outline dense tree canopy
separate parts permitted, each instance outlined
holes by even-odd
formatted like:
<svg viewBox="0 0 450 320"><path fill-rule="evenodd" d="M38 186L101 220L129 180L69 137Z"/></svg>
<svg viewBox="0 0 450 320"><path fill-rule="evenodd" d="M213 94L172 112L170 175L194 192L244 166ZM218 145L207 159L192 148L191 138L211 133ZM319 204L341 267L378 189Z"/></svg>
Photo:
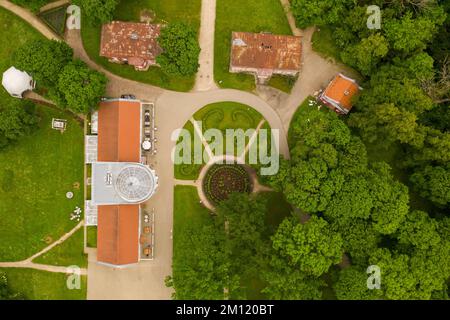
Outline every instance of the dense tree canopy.
<svg viewBox="0 0 450 320"><path fill-rule="evenodd" d="M262 197L254 198L248 196L247 194L235 193L230 196L228 201L222 201L217 208L217 215L215 222L218 228L226 228L226 238L223 244L229 251L233 262L232 266L235 272L246 275L258 272L258 257L261 253L262 247L264 246L262 236L265 231L266 204Z"/></svg>
<svg viewBox="0 0 450 320"><path fill-rule="evenodd" d="M198 61L200 50L197 33L191 26L180 22L170 24L161 30L161 34L158 41L164 52L157 57L157 61L160 65L163 71L169 74L184 76L190 76L196 74L199 66Z"/></svg>
<svg viewBox="0 0 450 320"><path fill-rule="evenodd" d="M83 14L83 18L87 19L92 25L96 25L106 23L111 21L116 7L120 0L73 0L72 3L78 5L81 9Z"/></svg>
<svg viewBox="0 0 450 320"><path fill-rule="evenodd" d="M291 266L290 267L285 259L275 254L272 254L268 263L268 268L263 269L263 278L269 284L261 291L267 295L269 299L280 300L318 300L322 298L322 289L325 285L325 282L319 278L307 275L296 267Z"/></svg>
<svg viewBox="0 0 450 320"><path fill-rule="evenodd" d="M100 100L106 89L107 79L105 75L96 71L92 70L83 62L79 60L75 60L64 68L59 77L58 84L58 88L67 102L68 107L76 113L87 113L96 108Z"/></svg>
<svg viewBox="0 0 450 320"><path fill-rule="evenodd" d="M225 250L223 243L225 239L225 233L219 231L211 225L206 225L194 227L190 226L184 229L182 233L177 235L180 239L179 243L184 247L178 248L176 252L182 254L174 257L174 262L173 277L167 279L168 285L173 286L176 290L174 296L177 299L225 299L224 288L229 288L235 286L229 271L231 262L228 254ZM176 264L175 260L181 262Z"/></svg>
<svg viewBox="0 0 450 320"><path fill-rule="evenodd" d="M443 205L444 206L450 203L450 163L446 167L440 166L427 166L423 169L415 172L410 178L415 187L417 188L422 196L429 199L439 205Z"/></svg>
<svg viewBox="0 0 450 320"><path fill-rule="evenodd" d="M34 104L30 102L26 102L12 101L8 99L3 101L0 105L0 149L17 140L23 136L30 133L38 123L38 117L37 117Z"/></svg>
<svg viewBox="0 0 450 320"><path fill-rule="evenodd" d="M376 289L368 290L367 283L368 276L365 271L357 267L353 267L346 268L339 272L338 280L334 284L334 288L336 295L337 299L342 300L372 300L381 297L381 291Z"/></svg>
<svg viewBox="0 0 450 320"><path fill-rule="evenodd" d="M53 86L57 83L60 74L66 65L72 61L73 50L64 42L53 40L37 40L26 43L15 52L13 58L13 62L14 66L29 73L41 86Z"/></svg>
<svg viewBox="0 0 450 320"><path fill-rule="evenodd" d="M321 218L314 216L304 224L299 223L297 219L285 219L280 225L276 233L273 237L273 247L280 256L285 258L287 263L293 267L298 267L298 269L308 275L319 276L328 271L331 266L341 261L343 252L342 248L343 242L341 236L330 229L329 224Z"/></svg>

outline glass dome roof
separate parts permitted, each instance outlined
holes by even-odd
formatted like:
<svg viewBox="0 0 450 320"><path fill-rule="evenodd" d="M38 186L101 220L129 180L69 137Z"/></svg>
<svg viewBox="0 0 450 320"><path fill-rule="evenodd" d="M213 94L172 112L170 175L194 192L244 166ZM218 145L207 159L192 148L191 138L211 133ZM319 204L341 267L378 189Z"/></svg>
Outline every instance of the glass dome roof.
<svg viewBox="0 0 450 320"><path fill-rule="evenodd" d="M115 188L117 192L122 198L128 202L143 202L152 195L156 187L156 181L155 176L151 170L147 167L139 165L131 165L122 169L117 176L115 183Z"/></svg>

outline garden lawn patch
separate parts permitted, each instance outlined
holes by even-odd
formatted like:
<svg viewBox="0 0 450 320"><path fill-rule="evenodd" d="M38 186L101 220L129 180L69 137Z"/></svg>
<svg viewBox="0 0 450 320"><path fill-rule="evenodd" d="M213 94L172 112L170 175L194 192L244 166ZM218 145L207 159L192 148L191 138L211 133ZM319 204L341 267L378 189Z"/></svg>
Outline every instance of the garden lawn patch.
<svg viewBox="0 0 450 320"><path fill-rule="evenodd" d="M88 226L87 229L87 247L94 248L98 247L97 246L97 227L95 226Z"/></svg>
<svg viewBox="0 0 450 320"><path fill-rule="evenodd" d="M119 2L114 17L119 20L124 21L139 21L140 17L141 11L146 10L153 12L156 16L156 20L152 21L152 23L162 23L182 21L192 26L195 30L199 30L200 26L200 22L201 0L194 0L182 1L182 3L178 0L127 0Z"/></svg>
<svg viewBox="0 0 450 320"><path fill-rule="evenodd" d="M273 75L269 81L269 85L277 89L286 93L290 94L292 89L297 81L298 77L287 76L279 75Z"/></svg>
<svg viewBox="0 0 450 320"><path fill-rule="evenodd" d="M66 13L68 6L69 5L65 5L60 7L59 7L43 12L39 13L38 16L40 18L58 35L63 37L66 25L67 13Z"/></svg>
<svg viewBox="0 0 450 320"><path fill-rule="evenodd" d="M84 148L83 129L78 122L68 117L66 113L44 107L38 106L37 110L40 117L39 126L33 134L23 137L16 143L0 151L0 181L6 181L5 189L0 192L0 261L15 261L24 259L36 253L58 239L64 234L72 229L78 223L69 219L76 206L83 208L83 154ZM52 118L62 118L68 120L67 129L63 134L56 130L51 129ZM69 190L74 193L73 199L67 199L66 194Z"/></svg>
<svg viewBox="0 0 450 320"><path fill-rule="evenodd" d="M57 1L55 0L11 0L13 3L28 9L32 11L33 12L39 12L39 9L45 5L54 1Z"/></svg>
<svg viewBox="0 0 450 320"><path fill-rule="evenodd" d="M190 91L193 87L195 83L195 75L187 77L168 75L162 71L160 67L152 67L147 71L136 71L133 66L110 63L107 58L98 56L100 51L101 26L91 26L82 16L82 26L81 33L84 47L91 59L109 71L122 77L140 82L158 86L166 89L178 91ZM191 0L181 5L179 1L175 0L148 0L144 1L130 0L121 2L116 9L114 16L114 20L140 22L140 10L152 10L156 15L156 19L155 23L162 23L180 21L191 25L198 32L200 24L200 14L201 0Z"/></svg>
<svg viewBox="0 0 450 320"><path fill-rule="evenodd" d="M325 58L331 58L338 62L341 62L340 55L341 51L335 43L333 36L333 31L330 27L324 26L320 26L322 27L316 29L311 39L312 43L312 47L314 51L315 51Z"/></svg>
<svg viewBox="0 0 450 320"><path fill-rule="evenodd" d="M84 229L80 228L69 238L48 252L40 256L33 260L33 262L43 264L53 265L58 266L67 266L76 265L82 268L87 267L87 257L84 253Z"/></svg>
<svg viewBox="0 0 450 320"><path fill-rule="evenodd" d="M247 105L234 102L220 102L207 105L194 114L193 118L198 121L202 121L203 132L212 128L221 130L225 134L227 129L240 129L244 130L251 129L255 129L259 123L263 118L261 114L254 109Z"/></svg>
<svg viewBox="0 0 450 320"><path fill-rule="evenodd" d="M0 180L2 187L0 194L0 261L15 261L25 259L41 250L70 230L75 226L76 222L69 220L70 213L74 210L76 206L83 207L83 158L84 148L83 129L78 122L72 119L64 112L38 106L37 110L40 120L34 133L21 139L17 142L0 151ZM11 56L16 49L28 41L44 38L27 23L18 17L0 7L0 23L8 32L0 33L0 74L11 66ZM51 129L51 118L61 118L69 120L66 132L62 134L58 131ZM14 100L0 86L0 98L3 103L9 103ZM66 191L73 191L75 196L69 201L65 196ZM79 189L74 189L74 182L80 183Z"/></svg>
<svg viewBox="0 0 450 320"><path fill-rule="evenodd" d="M232 88L250 91L255 90L255 81L254 76L240 73L234 74L229 72L231 41L231 35L232 31L252 32L270 32L274 34L278 34L291 35L292 33L282 6L279 0L249 0L245 1L235 0L217 0L215 35L214 70L214 77L216 82L220 87L227 88Z"/></svg>
<svg viewBox="0 0 450 320"><path fill-rule="evenodd" d="M244 166L235 164L231 165L227 164L215 164L209 168L202 182L202 187L206 196L213 204L217 204L222 201L227 199L233 193L250 193L252 190L251 180L247 171Z"/></svg>
<svg viewBox="0 0 450 320"><path fill-rule="evenodd" d="M180 234L185 227L189 225L200 225L212 223L212 220L208 209L205 208L200 202L198 195L197 188L192 186L183 186L177 185L174 189L174 228L173 232L174 236L173 238L174 246L174 264L176 259L177 239L178 241L177 234Z"/></svg>
<svg viewBox="0 0 450 320"><path fill-rule="evenodd" d="M188 121L183 129L187 130L191 138L191 153L190 158L191 163L189 164L185 163L181 164L174 164L174 174L176 179L185 180L196 180L198 177L201 169L205 163L203 158L203 164L195 164L194 161L196 157L203 156L205 148L202 143L201 153L203 154L199 155L195 155L196 150L194 148L194 138L200 139L200 138L194 128L192 122ZM177 142L178 143L182 141L182 137L181 136ZM183 151L180 149L180 156L183 156Z"/></svg>
<svg viewBox="0 0 450 320"><path fill-rule="evenodd" d="M25 298L29 300L86 300L87 280L87 276L81 276L81 284L80 289L69 290L67 287L67 275L63 273L56 273L31 269L17 268L0 268L0 273L5 273L8 279L8 284L14 292L18 292L24 295Z"/></svg>

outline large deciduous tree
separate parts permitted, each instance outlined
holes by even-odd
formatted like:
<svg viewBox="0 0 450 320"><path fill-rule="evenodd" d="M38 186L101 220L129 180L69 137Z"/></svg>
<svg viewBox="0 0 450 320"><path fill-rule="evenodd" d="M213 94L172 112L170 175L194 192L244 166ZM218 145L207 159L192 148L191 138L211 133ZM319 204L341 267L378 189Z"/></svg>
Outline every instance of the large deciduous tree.
<svg viewBox="0 0 450 320"><path fill-rule="evenodd" d="M276 233L272 238L273 243L273 247L278 254L285 259L286 263L293 267L298 267L299 270L309 275L315 276L319 276L328 271L331 266L340 262L342 258L343 251L342 247L343 243L341 236L337 233L331 230L330 225L323 219L312 215L311 219L304 224L299 223L296 219L285 219L280 225Z"/></svg>
<svg viewBox="0 0 450 320"><path fill-rule="evenodd" d="M342 52L341 57L344 62L358 69L361 73L365 75L369 75L389 52L388 43L382 35L378 34L374 34L364 39L359 43L353 46L349 46L346 50Z"/></svg>
<svg viewBox="0 0 450 320"><path fill-rule="evenodd" d="M410 178L411 181L422 196L426 198L439 205L445 206L450 203L450 165L445 166L427 166L421 170L416 171Z"/></svg>
<svg viewBox="0 0 450 320"><path fill-rule="evenodd" d="M51 87L56 85L60 74L66 65L72 61L73 50L64 42L53 40L36 40L27 43L20 47L13 55L13 63L15 67L28 73L43 87Z"/></svg>
<svg viewBox="0 0 450 320"><path fill-rule="evenodd" d="M290 266L285 259L275 254L270 257L267 268L263 269L263 279L267 282L267 286L261 291L267 295L269 299L280 300L318 300L322 298L322 288L326 286L325 281L319 278L305 274L305 273L296 267Z"/></svg>
<svg viewBox="0 0 450 320"><path fill-rule="evenodd" d="M379 298L381 295L381 291L376 289L368 289L367 284L368 274L362 269L357 267L351 266L340 271L338 275L338 280L334 283L333 287L336 294L337 299L342 300L371 300Z"/></svg>
<svg viewBox="0 0 450 320"><path fill-rule="evenodd" d="M67 102L67 106L73 111L77 113L87 113L96 108L99 101L106 89L107 79L105 75L99 72L92 70L83 62L79 60L75 60L64 68L59 77L58 84L58 88L64 98Z"/></svg>
<svg viewBox="0 0 450 320"><path fill-rule="evenodd" d="M83 18L87 19L92 25L96 25L106 23L111 21L113 17L114 12L119 1L120 0L73 0L72 2L77 5L81 7L83 15Z"/></svg>
<svg viewBox="0 0 450 320"><path fill-rule="evenodd" d="M181 246L177 248L173 266L173 276L166 279L166 284L175 288L174 299L194 299L198 300L211 299L216 299L221 300L226 298L224 290L226 288L233 290L238 284L237 276L230 276L230 272L231 262L229 258L229 254L223 244L225 240L225 234L213 226L209 225L198 226L191 225L185 227L181 233L176 235L180 238L177 243Z"/></svg>
<svg viewBox="0 0 450 320"><path fill-rule="evenodd" d="M20 102L7 99L3 101L0 107L0 149L19 139L23 136L30 133L37 124L38 120L35 110L35 105L30 102Z"/></svg>
<svg viewBox="0 0 450 320"><path fill-rule="evenodd" d="M197 73L199 65L198 61L200 50L197 33L191 26L180 22L170 24L162 29L158 41L164 52L157 57L157 61L160 65L163 71L169 74L181 76L191 76Z"/></svg>

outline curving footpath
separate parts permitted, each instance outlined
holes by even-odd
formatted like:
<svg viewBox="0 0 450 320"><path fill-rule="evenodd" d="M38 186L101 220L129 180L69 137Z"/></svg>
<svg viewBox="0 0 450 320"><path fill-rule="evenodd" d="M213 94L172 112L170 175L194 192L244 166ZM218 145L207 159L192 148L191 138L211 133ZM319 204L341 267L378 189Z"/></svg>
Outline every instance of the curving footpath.
<svg viewBox="0 0 450 320"><path fill-rule="evenodd" d="M52 249L56 246L62 243L74 234L79 229L84 226L84 221L81 221L70 231L65 234L60 238L42 250L37 253L26 259L21 261L7 262L0 262L0 268L27 268L46 271L50 272L65 273L72 273L67 267L61 266L57 266L40 264L32 262L35 258L44 254ZM80 270L82 275L87 275L87 270L83 268Z"/></svg>

